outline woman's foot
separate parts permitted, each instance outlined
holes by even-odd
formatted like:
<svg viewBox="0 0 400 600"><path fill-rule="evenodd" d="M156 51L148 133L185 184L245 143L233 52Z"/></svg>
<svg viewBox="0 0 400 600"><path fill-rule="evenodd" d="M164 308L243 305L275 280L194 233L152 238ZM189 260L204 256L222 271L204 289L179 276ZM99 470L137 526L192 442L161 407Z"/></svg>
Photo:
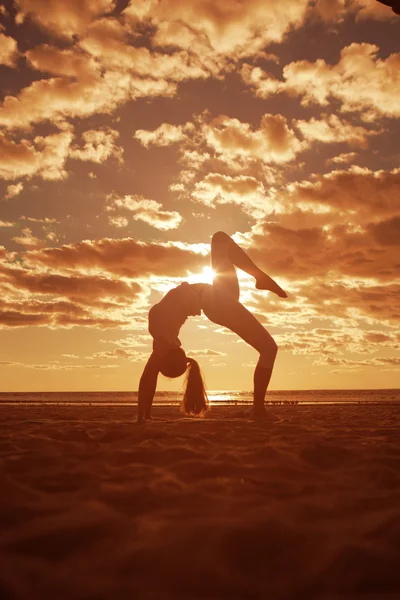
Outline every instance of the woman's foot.
<svg viewBox="0 0 400 600"><path fill-rule="evenodd" d="M260 422L269 423L277 423L283 420L273 415L268 411L266 410L264 406L253 406L249 416L252 420Z"/></svg>
<svg viewBox="0 0 400 600"><path fill-rule="evenodd" d="M286 298L287 296L286 292L270 277L267 274L263 273L258 277L256 279L256 289L263 290L271 291L277 295L282 298Z"/></svg>
<svg viewBox="0 0 400 600"><path fill-rule="evenodd" d="M264 405L256 406L253 405L252 410L251 408L250 418L256 420L263 420L267 418L267 412Z"/></svg>

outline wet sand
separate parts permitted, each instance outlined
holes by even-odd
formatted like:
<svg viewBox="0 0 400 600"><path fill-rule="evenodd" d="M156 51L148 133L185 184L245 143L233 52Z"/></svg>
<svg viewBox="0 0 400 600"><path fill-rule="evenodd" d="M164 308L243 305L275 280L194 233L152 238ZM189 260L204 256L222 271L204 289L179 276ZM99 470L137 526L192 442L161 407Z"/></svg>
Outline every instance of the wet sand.
<svg viewBox="0 0 400 600"><path fill-rule="evenodd" d="M75 600L129 599L148 600L233 598L238 599L387 599L400 597L400 406L333 405L317 406L269 406L270 419L261 424L235 418L246 409L217 407L211 411L212 420L183 421L177 408L155 408L156 421L137 427L134 409L127 407L19 406L0 406L2 421L0 436L0 597L4 600L34 599Z"/></svg>

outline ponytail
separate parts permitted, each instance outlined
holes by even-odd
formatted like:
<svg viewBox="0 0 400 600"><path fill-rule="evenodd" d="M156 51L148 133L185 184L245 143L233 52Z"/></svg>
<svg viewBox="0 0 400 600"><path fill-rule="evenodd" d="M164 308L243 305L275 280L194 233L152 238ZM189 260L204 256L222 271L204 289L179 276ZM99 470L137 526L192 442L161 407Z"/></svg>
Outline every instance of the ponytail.
<svg viewBox="0 0 400 600"><path fill-rule="evenodd" d="M187 357L188 366L185 391L182 404L183 411L187 414L193 414L198 415L204 412L208 409L208 400L202 376L199 365L195 359Z"/></svg>

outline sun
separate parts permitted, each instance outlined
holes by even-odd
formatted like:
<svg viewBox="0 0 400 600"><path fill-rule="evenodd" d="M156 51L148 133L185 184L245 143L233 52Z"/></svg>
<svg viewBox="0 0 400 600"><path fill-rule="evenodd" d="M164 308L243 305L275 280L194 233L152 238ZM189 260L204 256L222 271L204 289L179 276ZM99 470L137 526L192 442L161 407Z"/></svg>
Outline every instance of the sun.
<svg viewBox="0 0 400 600"><path fill-rule="evenodd" d="M213 281L215 274L211 267L204 267L201 274L203 279L204 283L211 284L213 283Z"/></svg>
<svg viewBox="0 0 400 600"><path fill-rule="evenodd" d="M212 284L215 274L211 267L206 266L199 273L191 274L187 279L188 283L192 284L197 283L203 283Z"/></svg>

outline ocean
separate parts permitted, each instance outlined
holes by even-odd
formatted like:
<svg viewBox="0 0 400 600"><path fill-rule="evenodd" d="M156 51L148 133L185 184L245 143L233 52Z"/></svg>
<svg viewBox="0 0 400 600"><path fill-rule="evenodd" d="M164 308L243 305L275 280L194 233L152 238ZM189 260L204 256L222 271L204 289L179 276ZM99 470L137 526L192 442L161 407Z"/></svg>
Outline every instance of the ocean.
<svg viewBox="0 0 400 600"><path fill-rule="evenodd" d="M400 389L389 389L355 390L282 390L278 391L272 390L267 393L266 404L289 404L293 405L316 404L400 404ZM137 392L88 392L0 392L0 405L26 404L31 405L75 405L98 406L135 406L137 402ZM252 393L248 391L226 390L208 390L208 397L212 405L247 405L252 403ZM169 392L158 391L154 399L154 405L163 406L176 406L180 404L182 397L182 392Z"/></svg>

